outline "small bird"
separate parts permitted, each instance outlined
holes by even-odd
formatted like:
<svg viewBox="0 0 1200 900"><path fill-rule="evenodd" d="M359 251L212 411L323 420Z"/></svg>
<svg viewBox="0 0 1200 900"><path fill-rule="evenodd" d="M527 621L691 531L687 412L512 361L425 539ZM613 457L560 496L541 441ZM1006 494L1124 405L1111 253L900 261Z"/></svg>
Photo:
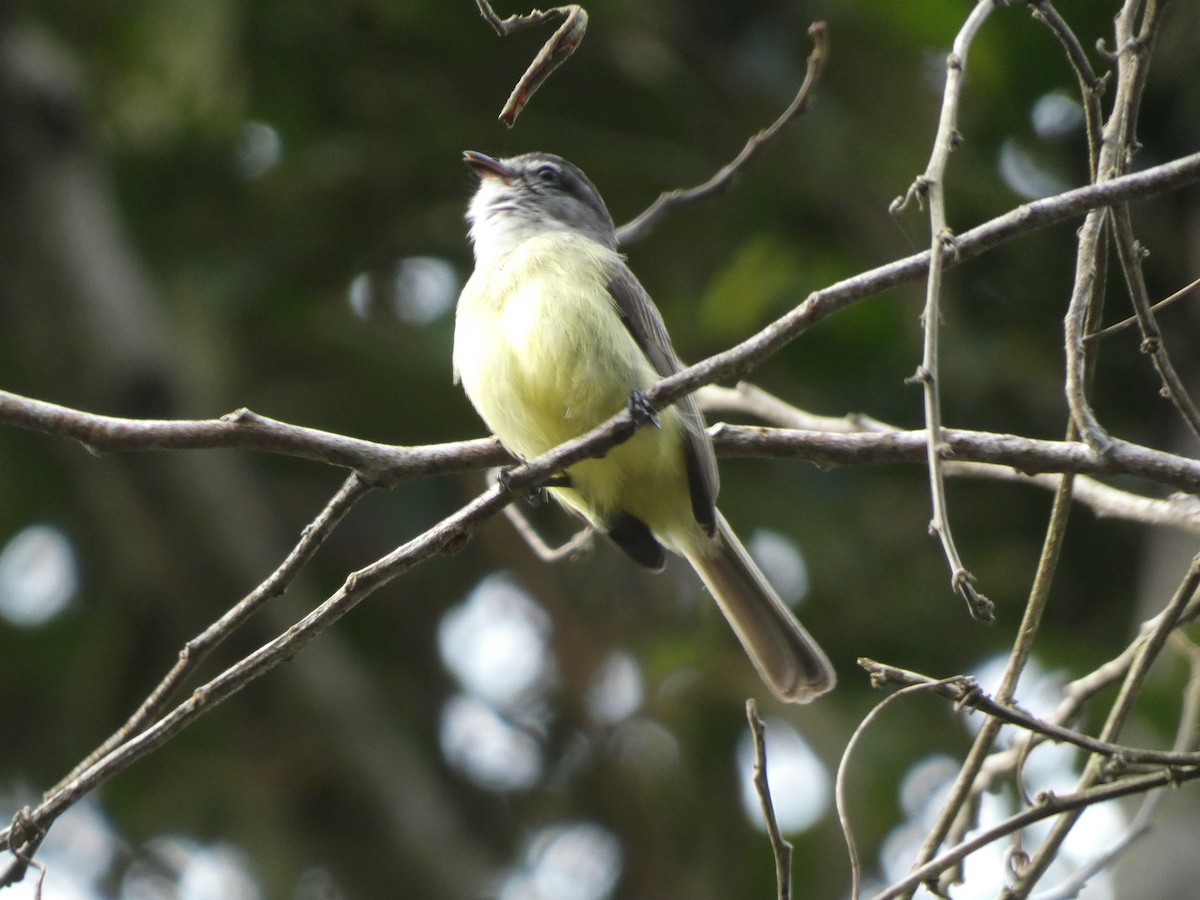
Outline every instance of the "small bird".
<svg viewBox="0 0 1200 900"><path fill-rule="evenodd" d="M764 682L784 702L804 703L833 688L836 679L828 658L775 592L715 506L718 484L716 461L698 406L691 395L658 412L648 408L644 392L662 378L682 369L658 309L617 250L616 227L596 187L580 169L560 156L538 152L500 159L467 150L463 159L480 179L467 212L476 265L458 300L453 352L454 374L482 419L514 456L530 460L597 426L624 408L640 409L653 423L600 458L575 463L549 492L642 566L662 569L665 548L686 558L711 592Z"/></svg>

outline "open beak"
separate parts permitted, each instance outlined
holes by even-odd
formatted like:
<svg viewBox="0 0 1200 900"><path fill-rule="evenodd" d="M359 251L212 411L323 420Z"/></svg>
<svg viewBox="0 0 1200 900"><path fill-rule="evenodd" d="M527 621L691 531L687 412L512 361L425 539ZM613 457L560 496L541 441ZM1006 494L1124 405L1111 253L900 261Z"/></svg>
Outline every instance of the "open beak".
<svg viewBox="0 0 1200 900"><path fill-rule="evenodd" d="M463 153L464 162L481 178L497 178L506 181L512 175L507 166L500 160L478 152L468 150Z"/></svg>

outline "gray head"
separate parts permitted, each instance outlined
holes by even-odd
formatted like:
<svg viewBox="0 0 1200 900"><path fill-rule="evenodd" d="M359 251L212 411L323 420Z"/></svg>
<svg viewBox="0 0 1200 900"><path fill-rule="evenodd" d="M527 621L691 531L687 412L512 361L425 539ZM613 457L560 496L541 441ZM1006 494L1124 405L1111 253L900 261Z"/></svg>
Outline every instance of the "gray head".
<svg viewBox="0 0 1200 900"><path fill-rule="evenodd" d="M579 233L611 249L616 250L615 225L594 185L578 167L557 155L539 152L529 153L505 159L497 159L472 151L465 151L464 160L480 178L480 185L468 208L467 217L471 225L470 234L477 256L502 252L531 237L550 231L559 231Z"/></svg>

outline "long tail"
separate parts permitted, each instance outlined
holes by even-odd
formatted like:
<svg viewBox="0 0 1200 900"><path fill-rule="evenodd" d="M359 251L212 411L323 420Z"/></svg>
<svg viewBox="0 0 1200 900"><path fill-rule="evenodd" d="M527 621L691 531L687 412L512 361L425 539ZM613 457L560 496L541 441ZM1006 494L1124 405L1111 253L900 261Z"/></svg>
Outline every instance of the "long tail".
<svg viewBox="0 0 1200 900"><path fill-rule="evenodd" d="M777 697L786 702L805 703L830 690L835 684L835 674L825 654L776 593L722 516L717 511L717 529L713 538L685 549L684 553L714 597L761 677Z"/></svg>

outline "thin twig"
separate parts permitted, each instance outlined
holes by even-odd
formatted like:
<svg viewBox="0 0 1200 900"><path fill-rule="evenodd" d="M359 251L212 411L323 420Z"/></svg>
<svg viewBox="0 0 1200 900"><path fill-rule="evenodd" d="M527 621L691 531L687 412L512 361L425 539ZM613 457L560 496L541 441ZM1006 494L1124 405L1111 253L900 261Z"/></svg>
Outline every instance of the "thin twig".
<svg viewBox="0 0 1200 900"><path fill-rule="evenodd" d="M777 900L790 900L792 893L791 871L793 847L783 836L780 830L771 796L767 770L765 724L760 715L755 700L751 698L746 701L746 712L750 727L754 751L753 782L761 806L776 867Z"/></svg>
<svg viewBox="0 0 1200 900"><path fill-rule="evenodd" d="M1063 691L1063 700L1053 712L1042 720L1050 724L1062 726L1077 719L1083 707L1088 701L1128 676L1144 645L1161 626L1169 612L1164 610L1142 624L1134 641L1115 658L1106 662L1091 672L1067 684ZM1018 763L1043 736L1035 732L1026 732L1025 740L1012 749L993 753L986 758L972 786L969 804L973 808L982 792L991 790L1000 778L1011 772ZM1192 621L1200 614L1200 596L1185 606L1179 624ZM934 878L957 864L966 854L949 853L947 865L929 877ZM899 891L897 895L906 894L916 885L907 879L908 890ZM929 871L931 862L924 865L917 864L920 871ZM963 834L966 830L955 827L955 834Z"/></svg>
<svg viewBox="0 0 1200 900"><path fill-rule="evenodd" d="M1144 794L1162 787L1171 787L1200 777L1200 768L1190 768L1185 770L1170 769L1124 778L1114 782L1064 795L1058 795L1048 792L1039 795L1037 806L1027 809L955 846L875 895L871 900L890 900L910 894L923 884L930 883L943 871L991 843L1045 819L1073 811L1081 811L1090 806L1127 796Z"/></svg>
<svg viewBox="0 0 1200 900"><path fill-rule="evenodd" d="M1135 314L1085 336L1085 342L1090 342L1110 336L1138 323L1138 316ZM1185 297L1195 288L1200 285L1199 277L1168 296L1156 302L1150 307L1153 312L1160 312L1168 306Z"/></svg>
<svg viewBox="0 0 1200 900"><path fill-rule="evenodd" d="M326 630L370 594L428 557L460 548L476 525L495 514L516 496L497 485L415 538L370 565L351 574L342 587L301 620L194 691L185 701L49 794L36 808L28 811L28 821L38 830L45 831L64 811L92 791L174 737L195 720L279 664L292 658L317 636ZM9 845L11 830L0 830L0 847ZM13 850L22 849L19 840ZM542 472L547 479L553 472Z"/></svg>
<svg viewBox="0 0 1200 900"><path fill-rule="evenodd" d="M650 401L661 406L705 384L722 379L742 377L816 323L861 299L910 281L924 276L928 269L932 253L927 251L851 277L813 293L802 303L745 341L661 381L646 393ZM1101 184L1075 189L1045 200L1034 201L957 237L955 257L944 262L948 266L965 262L1009 236L1010 230L1024 231L1034 223L1050 224L1049 217L1064 218L1066 209L1072 208L1079 212L1122 199L1126 188L1134 183L1145 184L1141 177L1153 172L1158 176L1147 180L1157 184L1159 178L1173 177L1190 181L1200 179L1200 156L1199 152L1166 165L1146 170Z"/></svg>
<svg viewBox="0 0 1200 900"><path fill-rule="evenodd" d="M47 829L39 825L32 819L31 810L27 807L23 807L14 814L8 829L10 837L8 844L0 841L0 846L9 846L13 858L4 869L0 869L0 890L22 881L30 868L36 868L39 874L35 891L35 896L39 895L45 874L45 865L33 858L47 835Z"/></svg>
<svg viewBox="0 0 1200 900"><path fill-rule="evenodd" d="M100 759L144 729L161 714L166 704L216 647L229 637L269 600L282 594L357 502L371 490L371 486L356 474L351 474L314 520L304 528L299 540L276 570L263 582L200 634L188 641L180 652L174 666L125 723L81 762L48 793L53 793Z"/></svg>
<svg viewBox="0 0 1200 900"><path fill-rule="evenodd" d="M861 657L857 664L870 674L873 687L894 684L905 686L922 685L930 687L939 695L953 701L957 707L976 710L1005 724L1012 725L1056 742L1070 744L1093 753L1120 760L1124 764L1175 766L1200 766L1200 753L1179 750L1163 751L1129 746L1099 739L1044 719L1040 719L1007 702L988 695L971 676L953 676L941 680Z"/></svg>
<svg viewBox="0 0 1200 900"><path fill-rule="evenodd" d="M574 557L587 552L593 544L596 532L589 526L582 527L566 541L557 547L550 546L541 536L515 504L511 504L504 509L505 516L514 529L526 544L541 561L551 563Z"/></svg>
<svg viewBox="0 0 1200 900"><path fill-rule="evenodd" d="M1036 570L1019 628L998 687L996 699L1000 704L1009 705L1014 699L1020 676L1032 654L1034 641L1038 633L1043 615L1049 602L1052 582L1060 558L1074 492L1075 478L1069 472L1059 478ZM983 765L983 753L991 750L999 730L995 720L990 720L979 730L973 749L978 748L980 752L971 756L976 762L974 769L965 765L956 780L955 789L961 789L961 800L968 798ZM932 830L923 847L931 855L947 836L953 841L960 840L968 831L968 821L971 817L952 809L948 800L945 811L946 821L954 823L949 831L942 831L934 845L933 838L936 830ZM1066 432L1069 440L1075 437L1074 424L1069 424ZM1023 764L1023 757L1018 756L1015 766L1019 774Z"/></svg>
<svg viewBox="0 0 1200 900"><path fill-rule="evenodd" d="M588 20L585 10L576 3L544 11L536 9L524 14L514 15L501 20L487 0L475 0L481 15L501 37L522 29L538 25L551 20L561 18L562 24L547 41L526 71L518 81L498 117L507 127L512 128L517 117L551 73L577 49L585 34Z"/></svg>
<svg viewBox="0 0 1200 900"><path fill-rule="evenodd" d="M1059 480L1036 571L1017 636L1009 655L997 694L998 702L1005 707L1012 702L1020 676L1029 658L1042 616L1049 599L1051 583L1059 559L1073 492L1074 478L1065 474ZM970 828L974 804L968 806L976 782L1000 730L1000 718L992 717L983 723L935 821L928 831L915 861L916 868L931 859L947 838L960 839Z"/></svg>
<svg viewBox="0 0 1200 900"><path fill-rule="evenodd" d="M1200 413L1171 362L1163 337L1156 320L1145 283L1142 267L1143 252L1133 233L1132 220L1128 204L1122 203L1112 206L1112 233L1129 294L1142 335L1141 351L1150 356L1162 382L1162 395L1172 403L1194 436L1200 437Z"/></svg>
<svg viewBox="0 0 1200 900"><path fill-rule="evenodd" d="M1081 42L1068 24L1048 0L1030 0L1031 12L1034 19L1046 25L1062 47L1079 83L1081 102L1084 110L1086 131L1088 139L1090 181L1096 180L1102 136L1103 120L1100 100L1107 85L1107 76L1097 78Z"/></svg>
<svg viewBox="0 0 1200 900"><path fill-rule="evenodd" d="M1123 726L1141 689L1149 670L1173 630L1177 627L1187 608L1195 599L1200 582L1200 555L1196 555L1173 598L1164 610L1158 625L1140 645L1099 736L1101 741L1114 742ZM1081 808L1059 819L1015 884L1004 895L1015 900L1026 897L1051 864L1067 835L1079 819ZM1092 755L1079 781L1079 789L1085 791L1104 777L1103 756Z"/></svg>
<svg viewBox="0 0 1200 900"><path fill-rule="evenodd" d="M702 411L708 414L721 415L731 413L750 416L783 428L832 433L886 432L900 430L895 427L858 413L837 417L818 415L799 408L794 405L750 382L740 381L732 389L716 385L707 385L695 394Z"/></svg>
<svg viewBox="0 0 1200 900"><path fill-rule="evenodd" d="M1099 183L1130 169L1136 141L1137 116L1145 85L1150 55L1161 20L1162 7L1154 0L1127 0L1115 19L1115 45L1117 49L1118 77L1112 112L1104 128L1096 178ZM1101 428L1086 398L1088 356L1082 337L1094 329L1095 307L1083 307L1081 287L1098 276L1094 268L1105 215L1093 210L1080 233L1076 284L1066 322L1068 357L1068 399L1074 419L1085 441L1103 453L1121 454L1126 442L1115 440ZM1149 666L1175 624L1170 613L1142 647L1125 680L1100 735L1103 740L1114 740L1131 708ZM1129 258L1136 253L1127 211L1117 204L1110 211L1118 250L1142 328L1156 331L1138 266ZM1047 870L1080 814L1061 816L1006 895L1014 900L1024 900ZM1183 611L1195 593L1195 580L1200 577L1200 560L1198 556L1167 611ZM1101 757L1092 755L1079 782L1086 789L1101 777ZM1160 370L1165 380L1172 373L1169 362ZM1200 412L1195 425L1200 433Z"/></svg>
<svg viewBox="0 0 1200 900"><path fill-rule="evenodd" d="M1108 868L1137 842L1151 830L1151 821L1164 794L1156 792L1144 797L1125 833L1116 843L1099 854L1050 891L1037 894L1035 900L1069 900L1078 896L1089 881L1102 871ZM1170 636L1170 642L1188 662L1190 674L1183 696L1176 736L1172 746L1176 752L1195 746L1197 727L1200 723L1200 648L1177 630Z"/></svg>
<svg viewBox="0 0 1200 900"><path fill-rule="evenodd" d="M1063 690L1063 699L1055 710L1045 719L1053 723L1062 724L1076 720L1087 702L1126 677L1138 655L1141 647L1161 625L1167 612L1162 611L1140 624L1137 637L1118 655L1092 671L1068 683ZM1194 601L1184 611L1180 623L1192 621L1200 612L1200 604Z"/></svg>
<svg viewBox="0 0 1200 900"><path fill-rule="evenodd" d="M793 121L807 110L814 89L820 77L828 55L828 39L826 23L819 21L809 26L808 33L814 45L808 57L805 77L793 100L780 116L769 126L750 138L736 157L724 166L703 184L687 189L677 189L663 193L645 210L632 220L617 229L618 242L623 245L634 243L643 238L670 212L676 208L716 196L726 191L744 168Z"/></svg>
<svg viewBox="0 0 1200 900"><path fill-rule="evenodd" d="M851 900L858 900L860 891L861 869L857 848L849 821L845 790L850 758L860 739L864 736L869 725L889 706L904 696L923 691L935 691L943 682L923 682L909 685L886 697L874 706L871 710L858 724L847 743L839 763L835 779L835 806L851 864ZM947 681L955 681L957 677Z"/></svg>
<svg viewBox="0 0 1200 900"><path fill-rule="evenodd" d="M956 242L947 222L944 187L950 153L958 146L962 139L957 127L959 103L970 44L996 5L994 0L979 0L957 35L946 63L947 74L940 115L931 158L923 175L919 177L906 195L893 203L893 213L902 209L907 198L920 194L928 200L932 238L930 265L927 281L926 301L922 317L924 333L922 362L912 380L922 386L927 434L927 451L932 511L930 530L940 541L950 569L952 587L967 603L973 617L986 622L994 621L994 605L975 586L975 578L962 562L951 532L943 472L944 454L938 354L941 313L942 277L946 257L956 253Z"/></svg>
<svg viewBox="0 0 1200 900"><path fill-rule="evenodd" d="M552 547L543 539L515 502L504 507L504 514L513 528L538 558L544 562L554 563L586 552L592 545L596 531L591 526L586 524L564 543L557 547ZM486 480L489 485L496 481L500 469L492 469L487 472ZM531 495L531 499L537 495Z"/></svg>
<svg viewBox="0 0 1200 900"><path fill-rule="evenodd" d="M1075 280L1065 319L1066 368L1065 391L1074 422L1084 440L1097 451L1109 455L1113 454L1116 442L1100 424L1087 397L1088 371L1088 349L1084 344L1099 269L1097 256L1108 210L1096 209L1088 214L1078 236L1075 269Z"/></svg>

